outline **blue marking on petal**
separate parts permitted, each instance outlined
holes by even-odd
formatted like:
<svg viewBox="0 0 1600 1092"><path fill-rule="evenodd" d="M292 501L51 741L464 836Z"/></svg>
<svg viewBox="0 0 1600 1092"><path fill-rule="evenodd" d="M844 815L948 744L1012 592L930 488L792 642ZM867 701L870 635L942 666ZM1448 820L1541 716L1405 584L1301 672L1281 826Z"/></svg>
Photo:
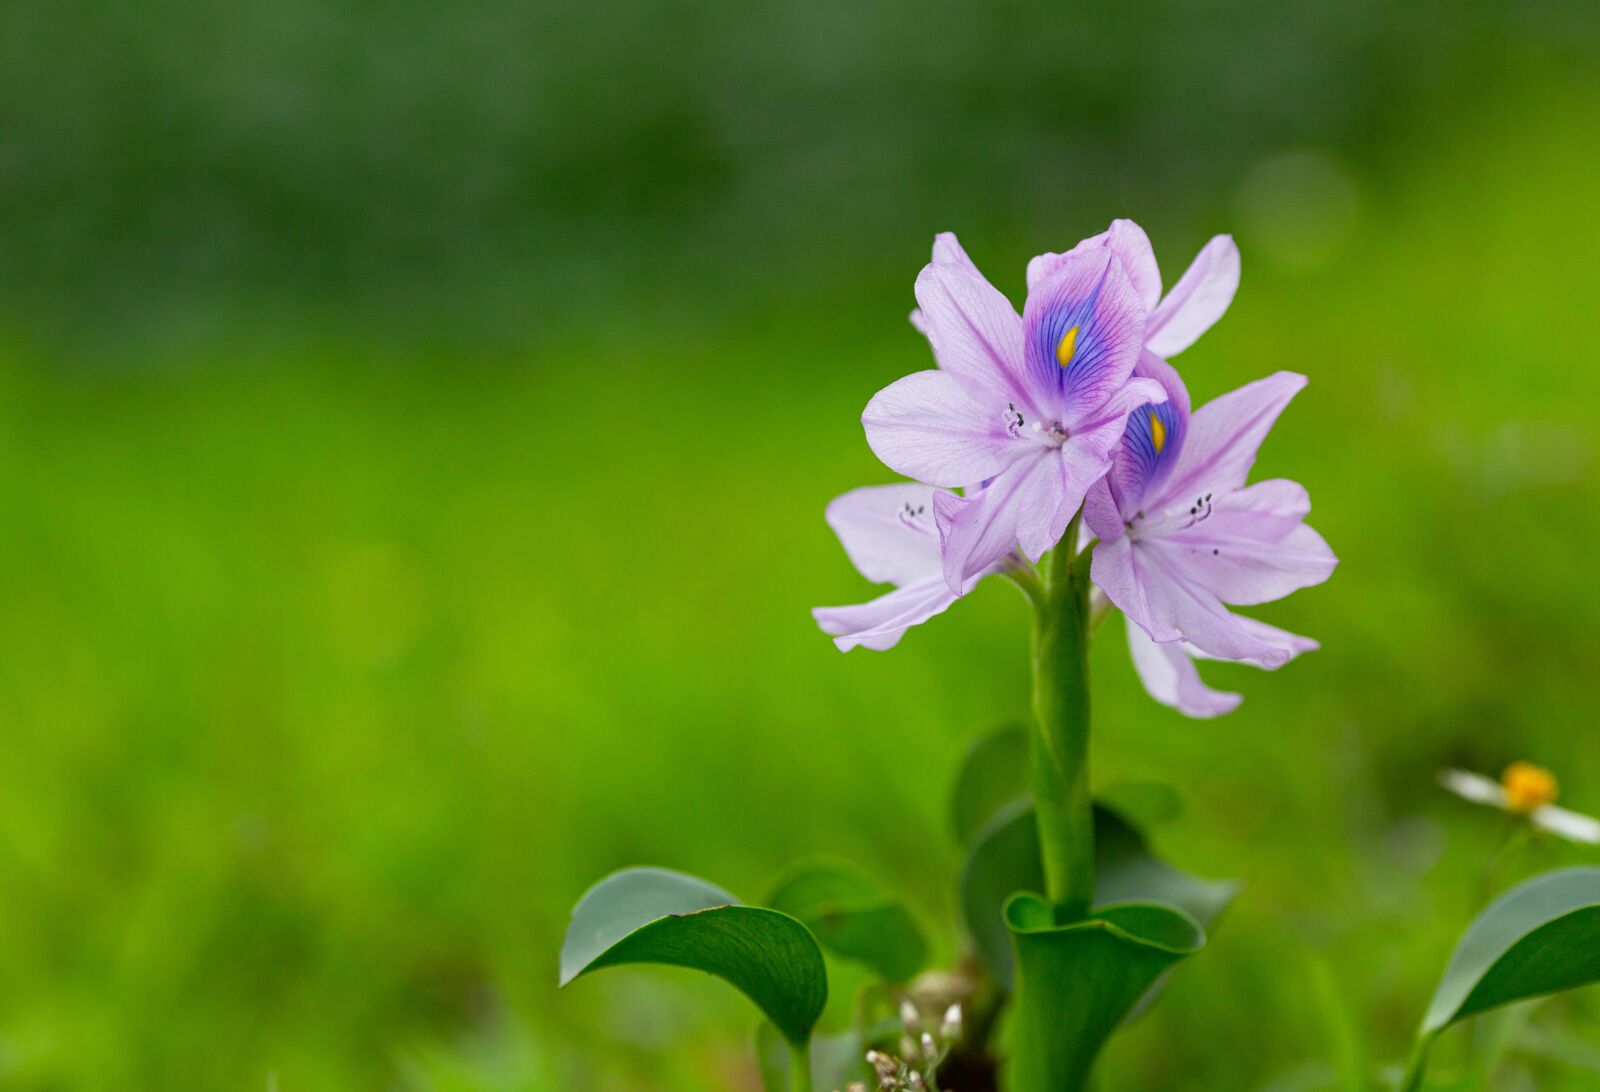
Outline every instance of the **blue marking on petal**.
<svg viewBox="0 0 1600 1092"><path fill-rule="evenodd" d="M1024 316L1028 326L1026 352L1031 385L1042 395L1038 408L1049 414L1061 412L1070 420L1073 409L1098 407L1122 383L1138 356L1142 311L1111 251L1102 251L1081 255L1057 269L1030 297ZM1061 367L1058 356L1064 336L1077 327L1070 363Z"/></svg>
<svg viewBox="0 0 1600 1092"><path fill-rule="evenodd" d="M1177 459L1186 434L1187 418L1172 401L1146 404L1129 415L1116 470L1116 480L1119 505L1126 519L1137 510L1143 498L1164 479Z"/></svg>

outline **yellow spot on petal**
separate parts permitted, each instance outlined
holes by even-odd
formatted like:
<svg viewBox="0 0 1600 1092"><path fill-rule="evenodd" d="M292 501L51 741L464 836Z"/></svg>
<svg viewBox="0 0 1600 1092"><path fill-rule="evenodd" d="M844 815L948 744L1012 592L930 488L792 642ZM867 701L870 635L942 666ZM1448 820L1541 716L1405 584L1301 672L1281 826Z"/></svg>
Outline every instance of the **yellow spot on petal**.
<svg viewBox="0 0 1600 1092"><path fill-rule="evenodd" d="M1058 345L1056 353L1059 365L1064 368L1070 365L1074 357L1076 349L1076 341L1079 330L1079 326L1072 326L1062 337Z"/></svg>
<svg viewBox="0 0 1600 1092"><path fill-rule="evenodd" d="M1507 807L1514 812L1528 814L1545 805L1552 803L1558 796L1558 783L1550 771L1530 763L1519 761L1510 765L1502 776L1502 785L1506 794Z"/></svg>
<svg viewBox="0 0 1600 1092"><path fill-rule="evenodd" d="M1149 412L1149 419L1152 442L1157 456L1163 451L1166 440L1166 431L1165 427L1155 412Z"/></svg>

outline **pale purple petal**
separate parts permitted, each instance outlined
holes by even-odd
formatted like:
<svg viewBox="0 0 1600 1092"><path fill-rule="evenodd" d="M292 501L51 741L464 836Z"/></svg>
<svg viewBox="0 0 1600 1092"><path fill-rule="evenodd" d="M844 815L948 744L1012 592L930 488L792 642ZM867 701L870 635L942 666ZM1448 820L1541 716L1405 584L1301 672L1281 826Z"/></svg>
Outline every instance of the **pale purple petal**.
<svg viewBox="0 0 1600 1092"><path fill-rule="evenodd" d="M1097 410L1124 386L1139 358L1143 340L1144 308L1115 255L1102 247L1067 256L1030 293L1024 309L1025 347L1028 383L1036 409L1055 423L1080 420Z"/></svg>
<svg viewBox="0 0 1600 1092"><path fill-rule="evenodd" d="M1281 479L1266 482L1220 497L1204 506L1211 514L1192 526L1159 536L1163 546L1182 568L1186 578L1206 588L1226 603L1241 605L1266 603L1326 580L1337 565L1337 558L1320 535L1301 521L1310 505L1301 486Z"/></svg>
<svg viewBox="0 0 1600 1092"><path fill-rule="evenodd" d="M957 599L937 573L931 578L915 582L860 605L813 609L813 616L822 630L835 638L835 644L843 652L858 645L877 650L885 650L894 646L906 630L946 610Z"/></svg>
<svg viewBox="0 0 1600 1092"><path fill-rule="evenodd" d="M1165 298L1151 311L1145 335L1149 349L1162 357L1175 355L1188 347L1216 322L1228 308L1238 287L1240 272L1240 260L1237 248L1230 236L1218 235L1208 242Z"/></svg>
<svg viewBox="0 0 1600 1092"><path fill-rule="evenodd" d="M1108 474L1089 488L1083 504L1084 523L1089 531L1103 541L1113 541L1124 536L1126 528L1120 507L1112 492L1112 475Z"/></svg>
<svg viewBox="0 0 1600 1092"><path fill-rule="evenodd" d="M1147 512L1169 504L1188 505L1207 493L1219 494L1243 486L1263 440L1286 405L1308 383L1304 376L1288 372L1279 372L1225 394L1192 413L1178 458L1158 496L1145 498Z"/></svg>
<svg viewBox="0 0 1600 1092"><path fill-rule="evenodd" d="M1266 670L1273 670L1303 653L1318 650L1321 646L1315 639L1291 633L1250 617L1234 614L1235 621L1245 632L1268 646L1281 650L1286 654L1281 658L1274 656L1269 663L1257 658L1251 658L1241 661ZM1191 646L1187 646L1192 657L1196 659L1217 659Z"/></svg>
<svg viewBox="0 0 1600 1092"><path fill-rule="evenodd" d="M991 404L997 413L1009 402L1017 402L1031 417L1033 408L1024 379L1023 322L1010 302L984 278L960 248L953 235L944 234L935 242L934 261L920 272L916 284L921 326L929 339L940 368L952 374L973 397Z"/></svg>
<svg viewBox="0 0 1600 1092"><path fill-rule="evenodd" d="M941 572L938 535L933 512L933 498L938 491L916 482L860 487L833 500L826 509L826 520L837 535L848 556L862 576L875 583L903 585L938 576Z"/></svg>
<svg viewBox="0 0 1600 1092"><path fill-rule="evenodd" d="M1126 626L1128 644L1135 669L1149 695L1158 702L1177 709L1186 716L1204 719L1226 714L1237 708L1242 699L1240 694L1211 690L1201 680L1193 659L1180 641L1157 645L1138 625L1128 622Z"/></svg>
<svg viewBox="0 0 1600 1092"><path fill-rule="evenodd" d="M1110 249L1119 259L1131 283L1148 310L1156 307L1161 295L1161 277L1154 253L1146 233L1136 222L1126 219L1115 220L1107 231L1085 239L1066 254L1049 253L1037 256L1028 263L1027 284L1030 293L1067 258L1089 249L1102 248Z"/></svg>
<svg viewBox="0 0 1600 1092"><path fill-rule="evenodd" d="M960 588L974 575L999 561L1019 546L1035 561L1063 534L1067 521L1059 518L1065 482L1064 466L1057 450L1039 447L1035 453L1020 459L974 496L962 498L946 495L935 497L935 515L940 532L944 575L952 591Z"/></svg>
<svg viewBox="0 0 1600 1092"><path fill-rule="evenodd" d="M1281 665L1294 655L1292 650L1264 637L1248 620L1230 613L1216 595L1193 579L1182 549L1160 540L1134 540L1124 537L1111 542L1102 541L1096 545L1091 568L1092 579L1124 613L1158 643L1187 640L1199 650L1224 659L1251 661L1270 669Z"/></svg>
<svg viewBox="0 0 1600 1092"><path fill-rule="evenodd" d="M952 486L993 477L1029 446L1007 434L1004 407L989 407L974 401L950 373L932 370L909 374L879 392L867 406L862 419L869 446L886 465L900 474L935 485Z"/></svg>

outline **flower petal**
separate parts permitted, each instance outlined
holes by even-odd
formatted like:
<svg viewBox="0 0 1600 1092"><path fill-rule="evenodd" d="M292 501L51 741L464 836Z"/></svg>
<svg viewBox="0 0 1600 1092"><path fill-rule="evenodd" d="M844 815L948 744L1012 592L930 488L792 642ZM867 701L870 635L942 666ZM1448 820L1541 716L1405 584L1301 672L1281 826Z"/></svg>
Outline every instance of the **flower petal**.
<svg viewBox="0 0 1600 1092"><path fill-rule="evenodd" d="M921 271L916 282L916 294L920 307L912 319L927 334L940 368L955 376L974 398L997 403L1018 402L1031 417L1033 407L1024 381L1023 322L1010 302L983 277L950 233L939 235L934 247L934 260Z"/></svg>
<svg viewBox="0 0 1600 1092"><path fill-rule="evenodd" d="M1208 242L1165 298L1151 311L1145 335L1147 345L1152 352L1164 357L1175 355L1188 347L1225 313L1237 290L1240 273L1240 260L1237 248L1230 236L1218 235Z"/></svg>
<svg viewBox="0 0 1600 1092"><path fill-rule="evenodd" d="M1534 825L1572 841L1600 846L1600 820L1552 805L1544 805L1533 811L1530 818Z"/></svg>
<svg viewBox="0 0 1600 1092"><path fill-rule="evenodd" d="M1184 572L1227 604L1250 605L1269 602L1326 580L1337 565L1337 558L1319 534L1301 521L1309 506L1302 487L1279 478L1219 497L1209 505L1211 514L1190 527L1159 536L1164 548L1182 554Z"/></svg>
<svg viewBox="0 0 1600 1092"><path fill-rule="evenodd" d="M1126 219L1116 219L1107 231L1085 239L1065 254L1049 253L1039 255L1030 261L1027 270L1027 285L1030 293L1067 258L1089 249L1102 248L1110 249L1119 259L1131 283L1148 310L1156 307L1161 295L1161 279L1158 265L1147 235L1136 222Z"/></svg>
<svg viewBox="0 0 1600 1092"><path fill-rule="evenodd" d="M1058 451L1041 447L1036 454L1021 458L976 495L960 498L946 494L935 497L934 510L941 537L943 569L948 586L957 591L977 573L1000 561L1020 545L1033 561L1061 537L1070 516L1061 517L1061 502L1065 487L1065 468Z"/></svg>
<svg viewBox="0 0 1600 1092"><path fill-rule="evenodd" d="M938 491L916 482L862 487L835 498L827 507L826 519L860 574L872 582L904 585L941 574L938 534L933 515L933 497Z"/></svg>
<svg viewBox="0 0 1600 1092"><path fill-rule="evenodd" d="M1175 708L1185 715L1197 719L1211 718L1233 711L1242 701L1242 695L1213 690L1205 686L1185 645L1179 642L1157 644L1137 625L1129 621L1126 625L1128 645L1135 669L1149 695L1159 703Z"/></svg>
<svg viewBox="0 0 1600 1092"><path fill-rule="evenodd" d="M1192 498L1211 493L1220 494L1243 486L1259 448L1280 413L1307 382L1304 376L1288 372L1279 372L1221 396L1195 411L1190 419L1182 447L1166 481L1154 497L1146 496L1146 508L1151 511L1169 504L1192 504Z"/></svg>
<svg viewBox="0 0 1600 1092"><path fill-rule="evenodd" d="M1505 790L1499 782L1472 772L1456 769L1447 769L1440 772L1439 783L1449 791L1471 802L1506 809L1508 805Z"/></svg>
<svg viewBox="0 0 1600 1092"><path fill-rule="evenodd" d="M1037 410L1045 417L1061 422L1086 419L1124 386L1138 360L1143 341L1144 307L1117 258L1106 248L1093 248L1065 256L1029 295L1023 314L1028 384Z"/></svg>
<svg viewBox="0 0 1600 1092"><path fill-rule="evenodd" d="M930 370L911 374L880 390L867 406L862 419L869 445L882 462L897 472L933 485L954 486L995 476L1024 450L1033 447L1007 434L1003 406L988 406L974 401L952 375L944 371Z"/></svg>
<svg viewBox="0 0 1600 1092"><path fill-rule="evenodd" d="M1251 661L1270 670L1292 658L1293 650L1267 638L1247 620L1229 612L1219 599L1189 572L1184 552L1159 539L1136 541L1126 536L1110 542L1103 540L1096 545L1091 568L1092 579L1124 613L1158 643L1187 640L1201 651L1223 659Z"/></svg>
<svg viewBox="0 0 1600 1092"><path fill-rule="evenodd" d="M894 646L906 630L946 610L956 599L940 575L909 584L861 605L813 609L813 617L824 632L835 637L836 647L845 652L858 645L877 650L885 650Z"/></svg>

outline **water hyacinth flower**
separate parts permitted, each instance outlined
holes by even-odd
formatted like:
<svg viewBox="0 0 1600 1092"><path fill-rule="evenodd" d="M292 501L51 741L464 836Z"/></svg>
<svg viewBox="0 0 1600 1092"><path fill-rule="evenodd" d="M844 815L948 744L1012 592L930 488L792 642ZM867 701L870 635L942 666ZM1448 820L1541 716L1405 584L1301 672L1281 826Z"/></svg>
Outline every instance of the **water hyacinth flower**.
<svg viewBox="0 0 1600 1092"><path fill-rule="evenodd" d="M1054 259L1034 277L1022 315L979 273L952 234L937 239L932 260L916 281L920 325L932 344L938 368L908 375L878 392L862 417L869 446L890 469L935 487L982 487L962 497L946 491L932 498L945 580L952 594L961 595L973 579L1016 548L1035 562L1059 540L1090 487L1106 474L1130 411L1166 397L1158 384L1132 375L1145 343L1146 307L1116 252L1106 246L1082 247Z"/></svg>
<svg viewBox="0 0 1600 1092"><path fill-rule="evenodd" d="M815 608L812 613L821 629L833 637L841 652L859 645L881 651L893 647L907 629L945 611L958 597L947 584L941 564L938 533L934 523L934 502L947 493L913 482L858 488L837 498L827 507L826 518L858 571L872 582L894 584L896 589L869 602L855 606ZM985 568L965 581L964 592L984 576L1019 562L1009 556Z"/></svg>
<svg viewBox="0 0 1600 1092"><path fill-rule="evenodd" d="M1281 479L1245 484L1259 447L1280 412L1307 380L1284 371L1224 395L1191 414L1188 393L1177 373L1162 360L1147 353L1139 369L1159 382L1168 398L1141 408L1131 417L1112 472L1092 489L1085 506L1085 522L1099 538L1092 560L1091 579L1152 644L1178 648L1150 650L1137 634L1130 634L1130 649L1152 695L1195 716L1217 715L1237 704L1233 697L1204 689L1194 671L1189 652L1274 669L1316 643L1231 612L1226 606L1263 604L1327 579L1338 561L1321 536L1304 523L1310 500L1301 485Z"/></svg>
<svg viewBox="0 0 1600 1092"><path fill-rule="evenodd" d="M1600 820L1555 806L1559 791L1558 783L1550 771L1526 762L1515 762L1505 770L1500 781L1460 769L1448 769L1440 773L1440 783L1448 790L1465 799L1525 817L1532 826L1575 842L1600 846Z"/></svg>

